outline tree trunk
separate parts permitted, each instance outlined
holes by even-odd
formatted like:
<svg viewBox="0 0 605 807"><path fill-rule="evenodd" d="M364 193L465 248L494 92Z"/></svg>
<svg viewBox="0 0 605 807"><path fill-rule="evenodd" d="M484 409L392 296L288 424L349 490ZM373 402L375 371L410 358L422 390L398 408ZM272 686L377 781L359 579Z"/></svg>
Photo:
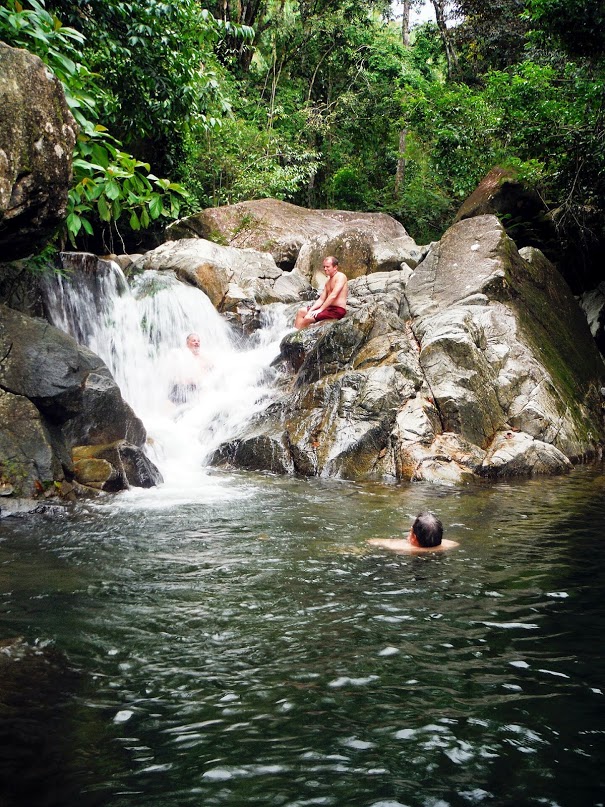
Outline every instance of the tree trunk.
<svg viewBox="0 0 605 807"><path fill-rule="evenodd" d="M395 183L395 192L397 196L403 186L406 165L405 156L406 139L408 130L406 129L401 129L399 136L399 153L396 172Z"/></svg>
<svg viewBox="0 0 605 807"><path fill-rule="evenodd" d="M401 29L402 37L402 42L405 47L409 47L410 43L409 33L410 23L411 0L403 0L403 12Z"/></svg>
<svg viewBox="0 0 605 807"><path fill-rule="evenodd" d="M445 50L447 63L448 79L451 79L455 71L458 67L458 61L445 20L445 10L447 0L431 0L435 11L437 26L439 30Z"/></svg>

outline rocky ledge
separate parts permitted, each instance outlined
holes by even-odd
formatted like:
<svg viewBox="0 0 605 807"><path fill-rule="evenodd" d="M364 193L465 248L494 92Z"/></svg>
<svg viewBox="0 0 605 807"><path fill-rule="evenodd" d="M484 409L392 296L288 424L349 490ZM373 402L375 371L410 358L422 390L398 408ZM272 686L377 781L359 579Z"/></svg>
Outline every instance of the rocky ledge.
<svg viewBox="0 0 605 807"><path fill-rule="evenodd" d="M287 335L277 361L283 372L281 397L241 437L222 446L214 458L215 464L282 473L329 476L351 479L424 480L456 483L471 478L566 472L577 461L599 456L605 437L602 390L605 386L605 368L580 308L562 277L536 248L517 250L496 217L487 214L455 223L416 268L373 274L351 280L350 311L344 319Z"/></svg>

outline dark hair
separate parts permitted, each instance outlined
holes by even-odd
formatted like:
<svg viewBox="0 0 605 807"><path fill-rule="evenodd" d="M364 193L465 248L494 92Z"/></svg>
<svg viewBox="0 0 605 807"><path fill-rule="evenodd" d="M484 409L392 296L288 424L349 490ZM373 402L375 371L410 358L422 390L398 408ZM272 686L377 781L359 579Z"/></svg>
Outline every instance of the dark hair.
<svg viewBox="0 0 605 807"><path fill-rule="evenodd" d="M420 546L429 548L438 546L442 543L443 530L443 526L439 518L432 513L433 512L421 512L417 517L412 527L414 533Z"/></svg>
<svg viewBox="0 0 605 807"><path fill-rule="evenodd" d="M323 260L328 260L330 261L332 266L339 266L339 259L333 256L328 256Z"/></svg>

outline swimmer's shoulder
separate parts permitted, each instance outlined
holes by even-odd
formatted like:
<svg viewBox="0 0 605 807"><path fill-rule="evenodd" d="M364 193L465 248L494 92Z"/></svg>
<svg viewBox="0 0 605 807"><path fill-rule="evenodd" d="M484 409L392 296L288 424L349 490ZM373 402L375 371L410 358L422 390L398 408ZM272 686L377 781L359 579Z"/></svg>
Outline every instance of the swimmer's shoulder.
<svg viewBox="0 0 605 807"><path fill-rule="evenodd" d="M400 553L411 554L418 554L422 553L443 551L458 547L459 543L455 541L447 539L443 539L440 545L436 547L418 547L410 544L407 538L405 539L371 539L367 542L374 546L378 546L384 548Z"/></svg>

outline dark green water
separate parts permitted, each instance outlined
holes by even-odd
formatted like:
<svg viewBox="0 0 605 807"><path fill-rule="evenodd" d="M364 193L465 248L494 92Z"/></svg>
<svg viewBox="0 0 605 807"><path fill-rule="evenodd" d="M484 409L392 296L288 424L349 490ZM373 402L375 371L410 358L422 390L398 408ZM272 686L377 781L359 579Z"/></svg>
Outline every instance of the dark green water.
<svg viewBox="0 0 605 807"><path fill-rule="evenodd" d="M194 496L157 491L126 496L58 518L7 519L0 523L0 639L24 637L19 662L0 650L0 806L167 807L246 805L368 807L471 805L596 805L604 803L605 665L603 658L605 555L605 479L602 466L576 469L570 476L454 489L419 484L400 488L238 475L212 475ZM398 555L366 545L368 537L395 537L426 506L437 512L460 548L440 554Z"/></svg>

